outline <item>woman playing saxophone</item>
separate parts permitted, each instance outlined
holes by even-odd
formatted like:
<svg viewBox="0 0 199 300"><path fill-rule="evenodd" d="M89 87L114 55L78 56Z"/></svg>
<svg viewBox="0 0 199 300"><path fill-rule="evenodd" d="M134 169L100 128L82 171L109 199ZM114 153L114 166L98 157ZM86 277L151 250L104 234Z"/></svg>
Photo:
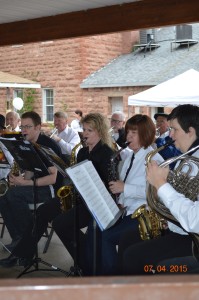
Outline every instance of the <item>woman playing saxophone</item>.
<svg viewBox="0 0 199 300"><path fill-rule="evenodd" d="M192 201L181 193L176 191L167 180L169 169L168 167L164 168L159 167L156 162L152 161L147 168L147 181L156 188L158 196L165 207L169 209L172 215L174 216L178 226L169 222L169 228L164 236L162 236L158 239L149 240L136 243L132 238L127 247L123 246L123 274L146 274L146 270L145 266L150 264L153 267L147 272L152 274L157 271L157 266L161 265L161 261L177 257L189 256L192 255L192 233L199 233L199 201ZM199 158L199 150L197 150L197 145L199 145L199 107L192 105L182 105L173 109L173 110L169 116L171 131L170 135L175 141L175 146L185 153L194 147L196 149L190 153L195 159ZM198 165L191 163L192 167L190 173L190 178L196 177L196 182L198 179ZM187 171L187 165L185 165L182 171L183 172ZM165 272L169 272L171 270L168 268ZM178 169L178 164L174 167ZM191 236L186 233L191 232ZM189 266L187 266L187 270L189 271ZM198 183L195 187L198 188Z"/></svg>
<svg viewBox="0 0 199 300"><path fill-rule="evenodd" d="M126 209L126 213L121 220L108 230L102 232L102 268L101 273L104 275L114 275L118 273L117 266L117 260L118 258L116 246L118 244L121 237L126 231L130 230L133 236L139 231L137 219L132 219L131 216L134 211L143 204L146 204L146 183L145 160L146 154L153 150L151 144L153 143L155 136L155 126L150 118L146 115L138 114L127 120L125 127L126 139L129 144L128 146L131 150L125 160L119 175L120 176L119 180L109 182L109 189L114 194L120 194L118 204L122 209ZM157 153L155 157L159 162L163 161L162 157Z"/></svg>

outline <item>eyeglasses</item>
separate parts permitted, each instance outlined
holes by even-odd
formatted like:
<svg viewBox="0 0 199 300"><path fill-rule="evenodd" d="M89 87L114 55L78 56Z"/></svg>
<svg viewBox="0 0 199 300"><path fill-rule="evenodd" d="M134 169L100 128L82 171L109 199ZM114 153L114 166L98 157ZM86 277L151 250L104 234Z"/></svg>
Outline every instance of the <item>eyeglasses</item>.
<svg viewBox="0 0 199 300"><path fill-rule="evenodd" d="M29 129L35 126L31 125L22 125L19 127L21 130L25 129Z"/></svg>
<svg viewBox="0 0 199 300"><path fill-rule="evenodd" d="M119 123L124 121L113 119L111 119L111 122L114 123Z"/></svg>

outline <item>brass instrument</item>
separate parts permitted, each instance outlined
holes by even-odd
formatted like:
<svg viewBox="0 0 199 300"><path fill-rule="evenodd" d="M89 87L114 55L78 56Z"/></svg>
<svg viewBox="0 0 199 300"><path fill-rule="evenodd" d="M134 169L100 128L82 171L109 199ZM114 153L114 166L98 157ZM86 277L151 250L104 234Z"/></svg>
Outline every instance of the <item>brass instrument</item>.
<svg viewBox="0 0 199 300"><path fill-rule="evenodd" d="M134 218L138 218L139 224L140 237L144 240L149 239L157 238L161 236L163 231L167 226L167 224L166 220L162 217L161 217L148 200L148 192L147 194L147 199L148 205L145 205L145 204L141 206L133 213L131 217ZM162 146L148 153L145 158L146 164L147 165L150 161L151 163L151 158L157 153L162 150L166 147L175 142L173 141L169 141L169 142Z"/></svg>
<svg viewBox="0 0 199 300"><path fill-rule="evenodd" d="M49 137L51 138L56 134L58 133L58 129L55 127L51 133L51 135Z"/></svg>
<svg viewBox="0 0 199 300"><path fill-rule="evenodd" d="M9 188L10 187L11 187L13 186L8 183L10 182L6 180L8 179L3 179L1 180L0 181L0 197L5 195L7 192ZM10 173L11 173L15 176L19 176L20 174L20 170L18 164L14 161L12 166L11 169Z"/></svg>
<svg viewBox="0 0 199 300"><path fill-rule="evenodd" d="M180 161L179 165L174 170L170 170L168 175L167 180L174 188L177 191L182 194L186 197L195 202L199 193L199 158L192 156L187 155L194 152L199 148L199 145L182 154L177 157L171 158L160 164L160 167L165 167L169 166L172 162ZM156 189L151 185L149 183L147 190L147 200L150 207L162 217L178 226L182 228L182 227L176 218L171 214L170 210L161 203L158 198ZM191 236L194 243L193 246L193 255L199 259L199 234L187 232ZM195 165L198 173L194 176L190 175L192 170ZM186 172L184 171L184 167L188 168ZM150 159L155 154L151 153Z"/></svg>
<svg viewBox="0 0 199 300"><path fill-rule="evenodd" d="M72 182L71 184L65 185L60 188L59 189L57 192L57 196L58 196L60 201L62 210L65 211L66 211L74 206L74 196L75 198ZM84 139L76 145L75 145L71 152L70 162L70 166L72 166L76 164L76 152L78 148L82 145L82 142L85 142L85 139Z"/></svg>
<svg viewBox="0 0 199 300"><path fill-rule="evenodd" d="M199 193L199 172L194 176L189 176L195 164L199 171L199 162L199 158L192 156L188 156L187 154L194 152L199 148L199 146L197 146L182 154L177 157L171 158L160 164L160 167L166 167L170 165L170 164L179 160L181 161L178 166L178 167L173 170L170 170L167 180L174 188L177 191L181 193L186 197L193 201L197 201L197 196ZM158 200L157 193L155 188L149 184L147 190L147 197L149 205L159 214L164 216L168 220L172 222L179 223L175 218L165 206ZM181 171L185 165L187 168L187 172ZM152 152L151 157L154 156Z"/></svg>

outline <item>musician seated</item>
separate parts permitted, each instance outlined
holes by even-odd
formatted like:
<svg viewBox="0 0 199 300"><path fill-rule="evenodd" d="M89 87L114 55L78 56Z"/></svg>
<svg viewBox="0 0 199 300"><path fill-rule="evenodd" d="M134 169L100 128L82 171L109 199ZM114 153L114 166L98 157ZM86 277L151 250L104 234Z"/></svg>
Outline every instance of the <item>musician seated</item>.
<svg viewBox="0 0 199 300"><path fill-rule="evenodd" d="M70 127L74 130L79 133L79 134L81 138L81 134L83 130L82 124L83 112L81 110L77 109L76 111L75 109L75 117L71 122Z"/></svg>
<svg viewBox="0 0 199 300"><path fill-rule="evenodd" d="M9 130L13 132L17 132L21 131L20 128L20 117L18 113L13 111L11 111L6 114L6 128Z"/></svg>
<svg viewBox="0 0 199 300"><path fill-rule="evenodd" d="M159 198L162 202L169 210L171 214L176 220L177 226L171 222L167 222L169 227L165 235L155 239L139 241L128 231L120 240L119 249L122 267L122 273L126 275L129 274L152 274L157 271L157 267L161 261L178 257L191 256L192 254L192 238L188 233L199 233L199 201L194 202L189 199L181 192L177 192L167 181L167 177L169 172L169 168L162 168L158 166L156 162L152 161L147 168L147 179L150 184L155 187ZM190 149L199 145L199 107L192 105L182 105L173 109L168 118L170 120L171 128L170 134L172 139L175 140L175 146L185 153ZM198 167L192 163L192 168L189 176L195 176L198 172ZM191 155L197 158L199 157L199 150L195 149ZM166 219L166 215L162 211L162 217ZM183 172L187 171L187 166L184 166ZM186 188L183 192L187 193ZM185 187L185 183L183 183L183 187ZM196 195L198 192L196 189Z"/></svg>
<svg viewBox="0 0 199 300"><path fill-rule="evenodd" d="M92 223L93 218L86 205L82 199L77 200L77 206L65 212L61 212L60 205L57 198L54 198L38 207L37 211L37 233L34 237L32 234L32 224L30 224L23 236L22 240L20 241L12 252L12 255L7 258L0 261L0 266L5 267L11 267L17 264L20 260L33 258L36 245L38 241L47 227L49 221L53 220L52 224L57 234L73 258L75 254L75 243L77 242L78 248L78 266L82 269L84 274L92 268L89 264L89 260L86 255L87 252L87 238L91 236L91 240L88 244L91 245L89 249L89 258L92 258L92 239L93 234L84 235L81 230ZM104 116L99 113L90 113L83 118L83 135L86 140L87 146L80 149L77 155L77 162L84 161L86 158L92 162L104 184L108 189L108 183L110 179L110 161L115 151L111 148L112 144L111 138L108 132L108 121ZM74 229L77 225L77 241L74 242ZM97 229L97 240L100 241L100 230ZM100 265L99 253L97 263ZM92 233L92 225L89 230L89 233ZM75 215L77 219L73 219ZM73 191L75 196L77 194Z"/></svg>
<svg viewBox="0 0 199 300"><path fill-rule="evenodd" d="M168 114L164 113L156 113L154 116L154 118L156 122L156 137L164 138L168 136L169 136L169 124L167 118L168 118Z"/></svg>
<svg viewBox="0 0 199 300"><path fill-rule="evenodd" d="M172 138L168 135L170 134L170 130L169 123L167 119L168 118L168 114L164 113L157 113L154 116L155 121L156 119L156 132L157 130L159 135L156 139L155 142L157 148L159 148L171 141L172 141ZM174 143L173 143L161 150L159 153L163 158L165 160L177 156L181 154L181 151L175 147ZM171 170L172 169L175 167L175 163L173 163L169 166Z"/></svg>
<svg viewBox="0 0 199 300"><path fill-rule="evenodd" d="M120 180L109 182L109 189L114 194L119 194L118 202L121 207L126 208L126 214L112 227L102 232L102 240L101 244L102 252L102 260L101 269L99 275L117 275L118 273L117 263L118 255L116 247L118 244L121 237L125 232L126 230L130 230L134 236L139 231L137 219L132 219L131 214L135 212L140 205L146 204L146 185L145 158L147 154L153 150L151 144L153 143L155 136L155 126L151 118L146 115L139 114L132 117L127 121L125 126L126 140L130 143L128 147L132 150L129 154L128 158L125 160L120 173ZM157 153L154 157L159 163L163 161L162 157Z"/></svg>
<svg viewBox="0 0 199 300"><path fill-rule="evenodd" d="M4 220L4 222L12 239L12 244L5 246L10 252L20 239L29 223L32 221L32 215L28 204L33 203L33 173L27 170L23 170L23 174L13 175L11 171L9 178L10 187L5 195L1 197L0 206L0 212ZM61 151L58 145L51 139L45 135L41 135L41 117L34 111L22 114L21 119L21 127L22 133L26 136L26 140L33 143L37 143L52 148L57 155L61 155ZM41 158L49 173L49 175L43 176L45 175L35 174L36 178L37 203L48 201L54 197L54 190L53 186L56 182L57 174L57 169L44 157Z"/></svg>
<svg viewBox="0 0 199 300"><path fill-rule="evenodd" d="M112 133L112 137L114 141L119 147L123 147L125 142L126 142L125 131L124 127L125 123L125 114L121 111L116 111L112 113L111 120L111 127L113 132Z"/></svg>
<svg viewBox="0 0 199 300"><path fill-rule="evenodd" d="M0 166L1 164L0 171L0 180L5 179L7 179L7 177L10 171L10 167L13 163L13 157L3 144L0 144ZM6 129L5 124L5 118L4 116L0 114L0 130L4 130ZM4 151L1 150L3 149ZM8 167L5 167L6 166Z"/></svg>
<svg viewBox="0 0 199 300"><path fill-rule="evenodd" d="M56 129L57 127L57 135L55 132L52 137L60 147L62 152L62 158L65 162L69 164L70 162L70 158L72 149L79 143L80 143L80 137L77 131L68 126L68 117L66 113L64 112L56 112L54 115L54 125ZM80 149L77 149L77 153L78 151Z"/></svg>

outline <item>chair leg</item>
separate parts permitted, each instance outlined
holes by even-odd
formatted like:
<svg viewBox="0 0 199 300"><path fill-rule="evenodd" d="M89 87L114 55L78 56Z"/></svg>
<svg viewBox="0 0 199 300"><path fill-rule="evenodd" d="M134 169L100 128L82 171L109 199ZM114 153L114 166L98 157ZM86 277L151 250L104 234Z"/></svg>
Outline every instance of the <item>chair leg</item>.
<svg viewBox="0 0 199 300"><path fill-rule="evenodd" d="M5 229L5 223L2 223L2 227L0 237L3 238Z"/></svg>
<svg viewBox="0 0 199 300"><path fill-rule="evenodd" d="M51 228L50 232L47 238L47 240L44 247L43 252L44 253L46 253L49 247L50 242L52 238L54 231L54 230L55 229Z"/></svg>

